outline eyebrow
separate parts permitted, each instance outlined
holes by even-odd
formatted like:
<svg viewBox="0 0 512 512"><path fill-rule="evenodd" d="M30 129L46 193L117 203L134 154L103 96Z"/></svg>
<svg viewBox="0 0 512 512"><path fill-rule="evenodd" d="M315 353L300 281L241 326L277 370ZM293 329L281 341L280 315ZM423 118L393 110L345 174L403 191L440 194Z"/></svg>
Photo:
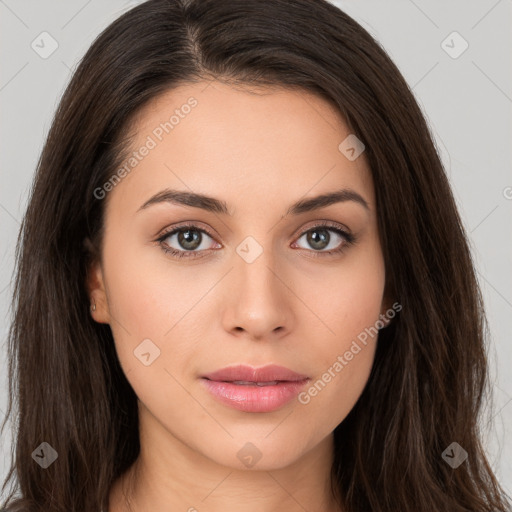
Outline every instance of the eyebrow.
<svg viewBox="0 0 512 512"><path fill-rule="evenodd" d="M206 195L185 191L165 189L151 197L140 207L138 211L145 209L154 204L169 203L203 209L209 212L232 216L228 209L226 202ZM370 210L368 203L362 196L353 190L344 188L330 193L323 194L312 198L303 199L298 201L289 207L285 215L298 215L325 207L337 203L352 201L363 206L366 210Z"/></svg>

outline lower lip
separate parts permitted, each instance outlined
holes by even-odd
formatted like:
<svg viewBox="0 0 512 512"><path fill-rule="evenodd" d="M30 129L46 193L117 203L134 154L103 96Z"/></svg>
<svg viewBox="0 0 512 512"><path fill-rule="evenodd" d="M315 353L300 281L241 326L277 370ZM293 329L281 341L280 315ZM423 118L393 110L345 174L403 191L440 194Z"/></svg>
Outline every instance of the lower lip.
<svg viewBox="0 0 512 512"><path fill-rule="evenodd" d="M234 408L246 412L271 412L279 409L296 397L309 379L298 381L284 381L274 385L263 386L251 385L240 385L229 382L214 381L202 378L202 381L209 392L221 402Z"/></svg>

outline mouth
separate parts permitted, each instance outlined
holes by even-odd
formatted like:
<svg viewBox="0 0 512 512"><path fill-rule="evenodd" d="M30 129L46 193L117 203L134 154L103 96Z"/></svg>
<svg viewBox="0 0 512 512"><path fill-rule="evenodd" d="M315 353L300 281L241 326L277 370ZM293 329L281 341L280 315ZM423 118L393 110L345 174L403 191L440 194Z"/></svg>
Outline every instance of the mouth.
<svg viewBox="0 0 512 512"><path fill-rule="evenodd" d="M296 382L308 378L308 376L295 372L288 368L277 365L267 365L262 367L256 368L247 365L239 364L241 365L230 366L205 375L202 377L212 381L218 381L238 383L242 385L247 384L251 384L283 382Z"/></svg>
<svg viewBox="0 0 512 512"><path fill-rule="evenodd" d="M262 382L258 382L238 381L230 381L234 384L239 385L261 386L276 385L281 382L288 382L286 381L278 381ZM226 382L231 382L229 381L223 381Z"/></svg>
<svg viewBox="0 0 512 512"><path fill-rule="evenodd" d="M201 381L212 396L225 405L246 412L270 412L280 409L293 399L310 379L308 376L300 374L282 366L272 365L256 368L244 365L239 365L225 368L209 374L202 376Z"/></svg>

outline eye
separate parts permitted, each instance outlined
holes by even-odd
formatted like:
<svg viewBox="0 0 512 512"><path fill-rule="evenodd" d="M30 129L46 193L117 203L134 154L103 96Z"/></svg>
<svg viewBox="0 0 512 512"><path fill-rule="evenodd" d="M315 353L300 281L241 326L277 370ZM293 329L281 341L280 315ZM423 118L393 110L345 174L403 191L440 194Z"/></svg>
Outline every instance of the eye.
<svg viewBox="0 0 512 512"><path fill-rule="evenodd" d="M178 258L185 257L202 257L208 249L212 249L212 242L208 242L208 239L213 240L211 235L205 230L193 225L182 225L171 230L162 235L158 240L164 252L169 253Z"/></svg>
<svg viewBox="0 0 512 512"><path fill-rule="evenodd" d="M313 252L322 254L315 254L315 256L319 255L340 253L346 249L351 244L355 243L355 236L349 233L337 225L327 221L325 221L310 228L299 237L298 241L304 238L306 243L309 247L298 246L305 249L313 249Z"/></svg>
<svg viewBox="0 0 512 512"><path fill-rule="evenodd" d="M219 249L221 245L214 241L213 236L205 229L193 224L179 225L166 232L156 240L164 252L176 258L197 258L205 256L212 250ZM299 240L305 237L305 242L309 247L298 246L300 249L304 249L315 256L327 256L340 253L356 242L356 236L343 229L337 224L328 221L324 221L304 231L292 246L296 246ZM212 242L218 245L212 248Z"/></svg>

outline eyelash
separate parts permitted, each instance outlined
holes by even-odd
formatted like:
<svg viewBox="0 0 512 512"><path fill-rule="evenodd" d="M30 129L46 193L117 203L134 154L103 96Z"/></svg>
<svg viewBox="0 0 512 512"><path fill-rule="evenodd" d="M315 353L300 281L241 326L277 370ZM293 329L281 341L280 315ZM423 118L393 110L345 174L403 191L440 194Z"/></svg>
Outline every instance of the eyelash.
<svg viewBox="0 0 512 512"><path fill-rule="evenodd" d="M194 224L185 224L174 228L164 233L156 240L160 245L164 252L176 258L197 258L204 257L206 252L217 249L211 249L199 251L183 251L168 247L164 242L169 237L176 233L189 229L200 232L205 233L210 237L214 239L214 235L204 228L200 228ZM329 256L342 253L350 246L355 244L357 240L356 236L338 227L338 225L328 221L324 221L318 223L304 231L298 236L297 240L309 232L321 228L329 228L328 231L333 231L346 240L337 248L327 251L319 251L311 250L315 257Z"/></svg>

